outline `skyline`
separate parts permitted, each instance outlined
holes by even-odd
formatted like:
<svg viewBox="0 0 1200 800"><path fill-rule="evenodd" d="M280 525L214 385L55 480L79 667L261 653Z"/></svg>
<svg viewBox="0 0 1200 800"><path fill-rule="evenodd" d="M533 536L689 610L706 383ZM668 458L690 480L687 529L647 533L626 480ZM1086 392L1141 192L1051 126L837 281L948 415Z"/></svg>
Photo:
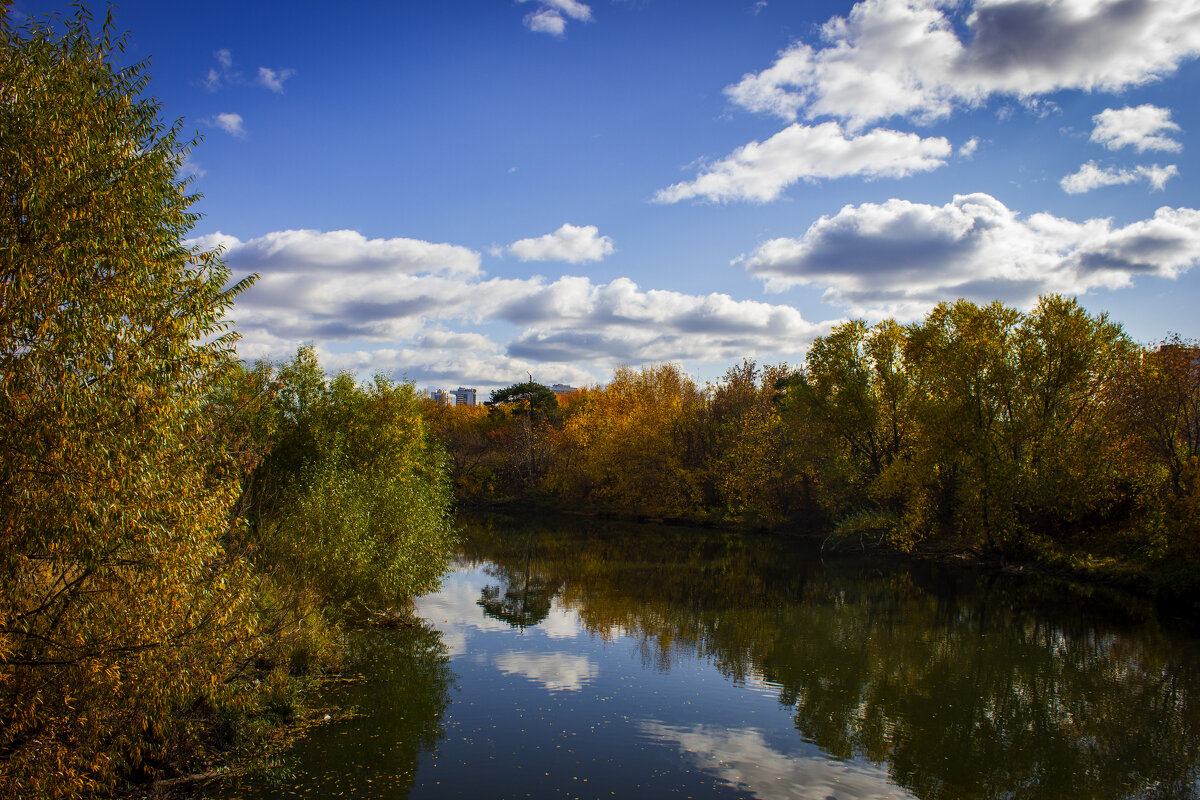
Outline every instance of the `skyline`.
<svg viewBox="0 0 1200 800"><path fill-rule="evenodd" d="M184 167L203 197L193 242L222 247L235 280L256 271L260 281L234 307L242 357L280 359L311 342L327 368L384 373L425 385L496 387L526 379L580 386L606 382L615 366L671 361L704 383L745 357L799 365L808 342L846 318L915 320L941 299L999 300L1025 308L1042 292L1073 295L1094 314L1105 310L1139 342L1200 334L1192 309L1200 298L1200 206L1193 185L1200 46L1200 1L1100 0L826 3L515 0L354 4L336 12L314 4L236 6L222 0L191 8L138 0L120 4L114 27L129 34L128 61L151 57L149 93L162 101L164 117L205 136ZM15 3L14 18L65 8L41 1Z"/></svg>

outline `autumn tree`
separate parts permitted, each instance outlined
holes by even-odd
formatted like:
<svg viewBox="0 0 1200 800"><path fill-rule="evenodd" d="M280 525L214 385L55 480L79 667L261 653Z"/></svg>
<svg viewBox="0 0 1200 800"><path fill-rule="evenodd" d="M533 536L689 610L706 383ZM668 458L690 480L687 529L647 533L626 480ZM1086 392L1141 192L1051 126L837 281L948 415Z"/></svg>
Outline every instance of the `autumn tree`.
<svg viewBox="0 0 1200 800"><path fill-rule="evenodd" d="M1185 553L1194 559L1200 557L1200 344L1175 335L1134 355L1111 387L1111 402L1118 411L1118 428L1125 438L1126 454L1133 468L1130 472L1131 487L1142 513L1138 522L1149 547L1158 554Z"/></svg>
<svg viewBox="0 0 1200 800"><path fill-rule="evenodd" d="M548 441L548 428L559 420L557 395L547 387L531 379L493 391L485 405L494 427L490 435L503 455L510 490L515 493L526 492L537 487L549 467L552 454Z"/></svg>
<svg viewBox="0 0 1200 800"><path fill-rule="evenodd" d="M718 504L724 514L747 523L772 524L782 522L796 507L799 494L796 471L789 464L786 433L778 403L778 390L791 374L785 365L769 366L760 370L755 361L747 359L737 366L731 367L711 391L703 419L706 441L706 471L714 496L710 502Z"/></svg>
<svg viewBox="0 0 1200 800"><path fill-rule="evenodd" d="M1074 299L1046 297L1028 314L996 303L981 307L964 300L938 306L910 333L904 354L919 379L919 400L914 410L921 432L921 443L942 510L958 532L992 547L1016 553L1030 545L1030 536L1056 538L1090 518L1103 518L1116 498L1112 481L1112 438L1106 426L1104 388L1113 381L1131 345L1122 330L1103 315L1090 316Z"/></svg>
<svg viewBox="0 0 1200 800"><path fill-rule="evenodd" d="M914 423L912 413L916 389L904 351L909 331L889 319L871 327L861 321L846 322L812 343L803 369L783 383L782 413L789 432L790 449L809 503L821 507L830 517L856 531L865 528L886 535L895 546L909 547L924 535L927 523L925 497L920 487L912 485L911 459L913 455Z"/></svg>
<svg viewBox="0 0 1200 800"><path fill-rule="evenodd" d="M493 429L493 420L484 405L449 405L425 398L422 402L422 413L431 433L442 445L449 459L449 466L456 497L462 500L478 500L491 496L496 486L498 454L493 447L489 434Z"/></svg>
<svg viewBox="0 0 1200 800"><path fill-rule="evenodd" d="M692 380L671 363L634 369L626 367L617 368L612 381L601 390L589 391L564 421L561 441L572 466L564 482L586 487L589 502L633 512L682 515L696 508L702 456L699 433L700 409L704 400Z"/></svg>
<svg viewBox="0 0 1200 800"><path fill-rule="evenodd" d="M108 22L93 36L87 11L80 8L73 17L14 26L6 14L0 21L0 526L0 795L51 798L106 787L117 775L141 769L148 746L167 737L173 706L192 696L220 691L218 676L245 654L246 638L233 622L246 611L241 569L222 548L238 489L236 470L217 446L204 400L234 357L225 315L248 280L227 287L231 274L216 254L185 245L197 197L178 176L191 144L161 120L161 104L144 94L149 78L145 61L121 66L122 45Z"/></svg>

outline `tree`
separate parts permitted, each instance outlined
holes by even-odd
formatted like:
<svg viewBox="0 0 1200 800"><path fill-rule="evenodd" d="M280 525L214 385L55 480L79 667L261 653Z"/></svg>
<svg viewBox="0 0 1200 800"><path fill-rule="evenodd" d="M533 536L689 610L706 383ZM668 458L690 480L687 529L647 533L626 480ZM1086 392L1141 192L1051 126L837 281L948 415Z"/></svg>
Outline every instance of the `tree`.
<svg viewBox="0 0 1200 800"><path fill-rule="evenodd" d="M513 489L534 488L549 467L550 453L547 443L547 428L559 417L557 396L547 387L531 380L492 391L489 401L485 402L490 418L498 427L492 434L504 451L513 477Z"/></svg>
<svg viewBox="0 0 1200 800"><path fill-rule="evenodd" d="M697 476L701 463L698 431L703 400L693 381L672 363L633 369L624 366L615 370L613 380L603 390L589 391L564 423L560 441L574 466L564 481L586 487L589 502L636 512L680 516L693 511L698 497Z"/></svg>
<svg viewBox="0 0 1200 800"><path fill-rule="evenodd" d="M746 359L740 365L729 368L721 382L711 389L703 426L706 434L707 466L708 479L724 513L744 522L775 524L784 520L792 509L796 490L785 454L785 431L776 400L776 385L791 377L786 365L768 366L761 371L753 360Z"/></svg>
<svg viewBox="0 0 1200 800"><path fill-rule="evenodd" d="M110 20L93 36L85 8L71 18L27 23L17 31L6 15L0 19L0 529L0 794L51 797L103 786L119 773L138 769L149 739L163 739L169 710L184 698L215 688L212 678L244 653L245 637L230 626L245 600L233 579L240 573L221 546L237 494L237 474L218 446L203 402L233 358L233 337L224 316L250 279L225 287L231 275L215 251L204 252L183 243L198 216L190 210L198 197L178 175L192 143L181 142L179 125L164 126L158 101L146 96L147 63L119 66L123 42L113 39Z"/></svg>
<svg viewBox="0 0 1200 800"><path fill-rule="evenodd" d="M389 604L434 588L445 568L452 536L448 518L450 499L443 449L429 434L413 384L397 384L381 375L360 386L348 372L327 379L311 347L301 347L293 359L280 365L275 374L275 423L270 451L249 478L255 492L247 514L263 568L286 574L288 583L310 586L323 600L337 604Z"/></svg>

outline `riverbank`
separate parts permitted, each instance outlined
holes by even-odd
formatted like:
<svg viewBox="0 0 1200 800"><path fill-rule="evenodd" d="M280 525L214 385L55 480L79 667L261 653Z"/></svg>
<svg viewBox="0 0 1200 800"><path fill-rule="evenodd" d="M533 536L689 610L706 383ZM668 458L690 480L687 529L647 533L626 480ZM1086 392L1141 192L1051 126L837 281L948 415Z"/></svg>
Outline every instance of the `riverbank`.
<svg viewBox="0 0 1200 800"><path fill-rule="evenodd" d="M630 512L607 508L565 508L550 497L484 503L459 501L460 511L470 514L552 515L639 524L708 529L735 534L752 533L782 540L801 539L819 543L821 551L831 556L869 554L900 560L920 560L994 573L1059 581L1083 595L1104 591L1129 594L1153 602L1165 616L1193 625L1200 625L1200 571L1187 562L1134 563L1114 556L1079 550L1071 553L1045 542L1022 559L972 543L967 537L923 539L907 550L896 547L887 537L862 535L836 536L832 523L818 518L781 525L748 525L726 519L697 518Z"/></svg>

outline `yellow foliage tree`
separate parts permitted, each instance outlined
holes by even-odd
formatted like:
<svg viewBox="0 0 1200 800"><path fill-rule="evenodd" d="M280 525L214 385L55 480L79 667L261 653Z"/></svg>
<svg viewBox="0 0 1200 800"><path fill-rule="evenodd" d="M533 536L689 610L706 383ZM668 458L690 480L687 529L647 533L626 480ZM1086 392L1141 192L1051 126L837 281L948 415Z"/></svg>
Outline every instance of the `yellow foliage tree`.
<svg viewBox="0 0 1200 800"><path fill-rule="evenodd" d="M671 363L634 370L625 366L617 369L611 382L605 389L590 391L572 405L570 414L565 420L559 441L570 454L566 457L576 473L574 480L588 487L591 499L601 504L639 512L678 515L691 510L697 498L698 426L703 399L692 380Z"/></svg>
<svg viewBox="0 0 1200 800"><path fill-rule="evenodd" d="M145 63L116 66L122 47L106 22L99 36L90 34L88 13L82 9L72 18L14 28L6 17L0 26L0 555L0 795L30 797L73 796L145 767L143 754L169 736L169 721L183 699L220 691L222 678L243 657L253 618L242 604L240 567L225 554L222 541L238 489L236 473L214 442L203 400L233 356L224 316L246 281L226 289L229 273L216 254L190 249L182 243L197 217L189 209L197 198L177 176L189 146L161 122L158 102L141 96L148 79Z"/></svg>

